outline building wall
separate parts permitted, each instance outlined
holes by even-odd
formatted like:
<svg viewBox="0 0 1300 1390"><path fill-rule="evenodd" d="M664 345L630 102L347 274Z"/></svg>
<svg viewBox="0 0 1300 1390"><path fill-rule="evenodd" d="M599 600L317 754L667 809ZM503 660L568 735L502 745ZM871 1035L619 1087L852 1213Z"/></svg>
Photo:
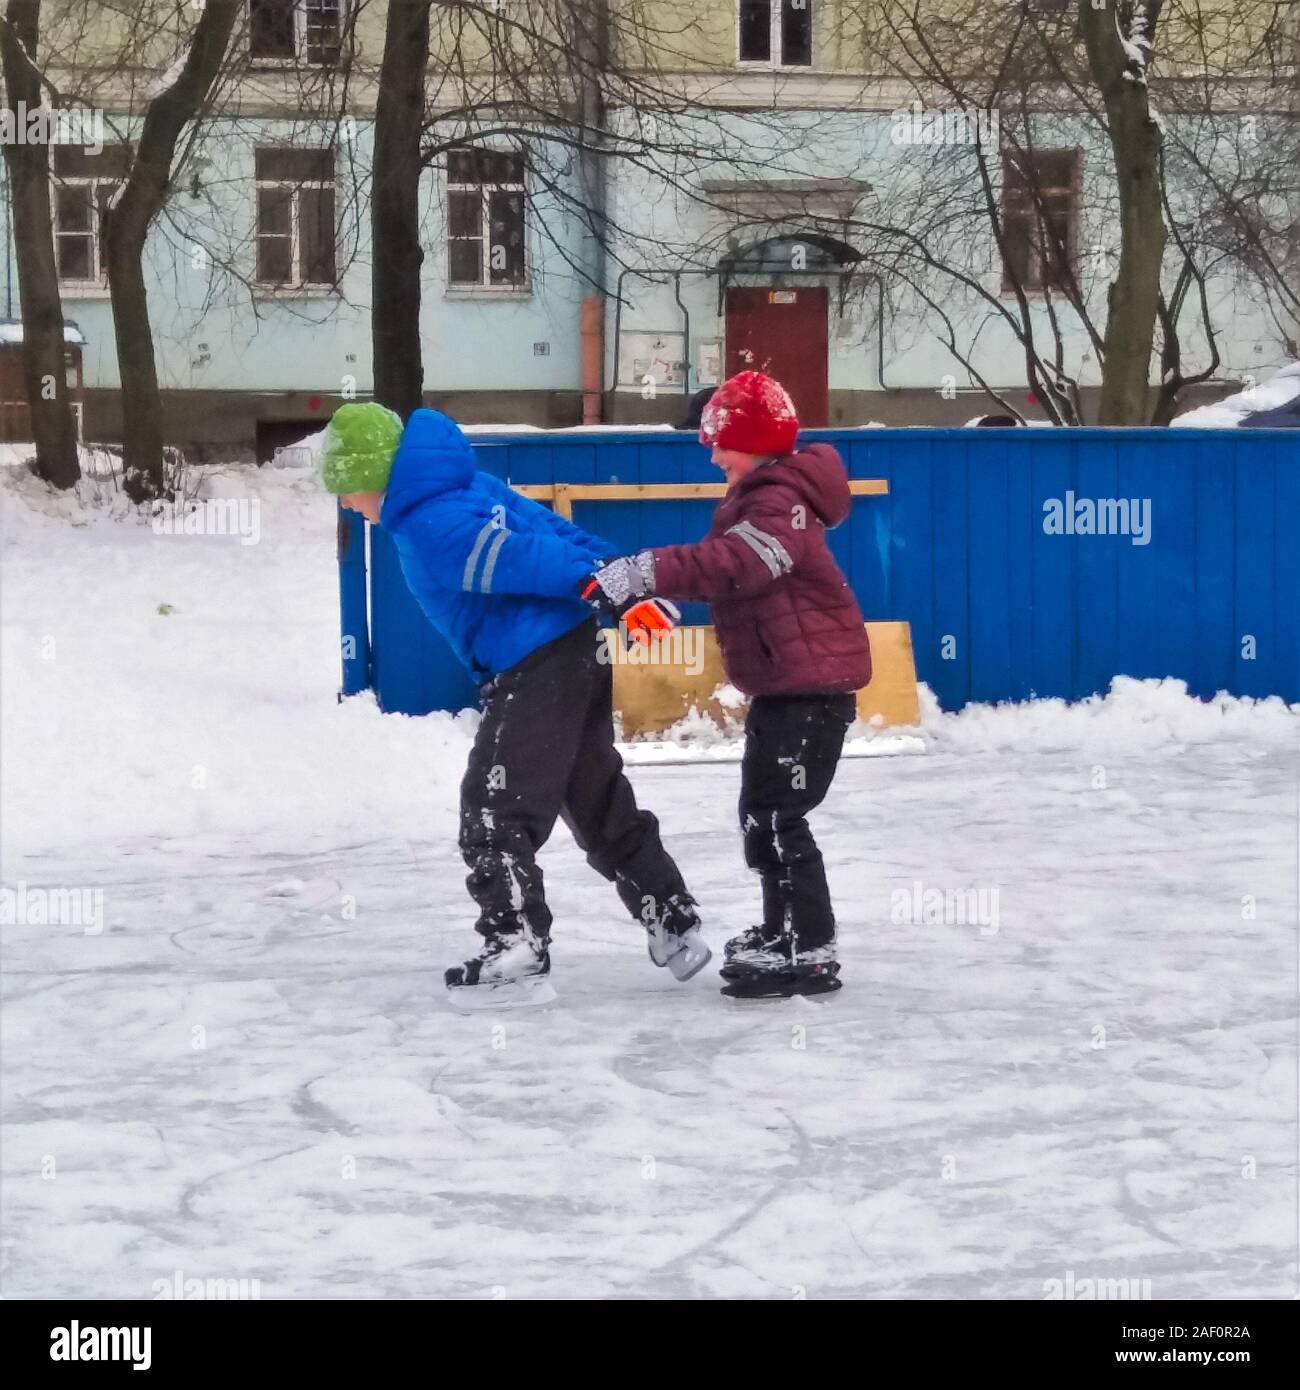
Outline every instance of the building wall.
<svg viewBox="0 0 1300 1390"><path fill-rule="evenodd" d="M646 31L672 37L660 64L679 63L683 75L733 68L714 92L748 109L697 119L679 143L711 152L703 161L672 156L612 166L609 191L612 218L627 231L610 260L605 331L605 417L615 421L673 421L681 398L699 385L698 348L725 335L716 277L690 272L675 294L672 271L711 272L728 251L775 233L805 230L800 218L731 209L703 186L730 182L838 180L865 190L842 213L844 241L869 254L877 249L867 228L972 192L955 153L896 142L894 108L907 104L908 90L895 76L861 82L851 74L883 68L848 22L857 7L835 0L815 5L817 45L813 72L735 70L735 4L700 8L668 0L646 12ZM375 64L382 46L382 4L365 10L339 180L342 274L337 293L271 294L251 286L254 220L253 151L259 142L322 144L335 126L295 74L251 70L240 77L238 115L207 128L198 160L152 236L148 255L150 301L171 437L180 444L253 449L281 427L325 418L337 403L372 390L369 313L371 248L366 188L371 151ZM427 399L471 420L563 425L577 420L581 387L580 302L587 289L573 267L588 254L575 215L540 191L528 241L533 277L528 291L467 294L447 289L442 173L431 170L423 184L425 243L422 316ZM826 284L832 305L828 352L831 424L957 422L990 408L969 374L941 342L942 321L900 277L885 270L878 277L791 278L789 284ZM116 354L107 292L68 290L64 310L84 331L87 433L110 441L121 432ZM977 371L1030 413L1021 347L977 297L935 286ZM1279 361L1278 335L1243 287L1222 279L1209 285L1224 360L1222 374L1264 374ZM678 329L690 317L687 381L651 395L616 382L617 336ZM77 50L86 63L76 90L95 99L126 101L154 72L99 73L88 60L107 40L90 32ZM999 281L996 249L987 235L962 239L951 254L987 285ZM1067 365L1080 374L1086 395L1097 385L1082 329L1066 324ZM1113 246L1116 230L1094 209L1085 221L1084 242ZM1087 144L1086 133L1060 121L1052 142ZM11 244L6 275L10 315L18 311ZM1094 316L1104 317L1105 276L1092 283ZM624 264L655 272L659 282L618 273ZM551 172L563 182L578 177L560 158ZM1093 150L1087 162L1104 170L1105 152ZM1037 328L1049 330L1047 309L1038 305ZM738 282L785 284L779 275Z"/></svg>
<svg viewBox="0 0 1300 1390"><path fill-rule="evenodd" d="M366 196L373 125L359 122L339 164L340 278L337 291L270 291L255 286L254 149L260 144L319 145L322 133L309 122L217 122L206 133L198 166L199 187L175 195L150 239L147 255L148 286L158 368L175 442L254 443L256 420L325 417L338 401L371 393L373 382L370 337L371 234ZM569 263L576 253L576 231L545 192L538 195L536 213L553 235L532 228L529 237L530 285L526 290L449 290L444 239L444 172L428 171L421 185L426 256L422 276L422 332L426 388L431 399L454 400L465 413L504 422L567 423L579 379L579 286ZM120 436L117 358L108 290L64 288L64 311L83 331L88 436L109 440ZM12 239L7 247L14 311L18 311Z"/></svg>
<svg viewBox="0 0 1300 1390"><path fill-rule="evenodd" d="M896 142L899 122L893 113L783 111L782 129L765 131L740 116L746 138L765 133L771 138L802 128L807 138L765 160L719 161L700 167L697 180L715 187L752 178L750 164L766 164L775 180L860 182L868 189L843 222L843 239L877 263L844 278L770 275L741 278L736 284L827 285L831 307L828 338L831 423L956 423L994 408L978 387L979 377L1010 394L1013 405L1037 415L1028 393L1024 348L985 299L935 272L919 291L888 267L871 225L907 228L973 199L974 163L969 151ZM616 337L638 332L680 332L689 315L690 390L700 384L696 371L700 345L725 337L718 277L706 275L733 246L801 230L807 220L774 212L765 226L760 209L746 219L693 197L654 173L624 166L615 182L612 203L615 221L630 230L620 256L657 276L625 275L622 308L612 301L607 318L607 379L614 384ZM1108 289L1118 260L1118 232L1110 205L1109 154L1082 123L1054 117L1039 129L1040 147L1082 148L1084 192L1079 240L1082 281L1092 323L1104 330ZM1220 377L1265 375L1287 359L1282 333L1248 281L1222 273L1206 283L1221 359ZM944 258L1014 311L1015 299L1001 294L1001 259L986 217L979 211L954 224ZM1065 369L1081 383L1085 402L1094 398L1101 376L1083 323L1063 303L1031 298L1031 319L1038 342L1051 343L1054 318L1061 328ZM643 399L644 389L618 384L613 392L613 419L627 422L671 419L675 404ZM1189 368L1209 358L1194 312L1184 320L1184 360ZM942 310L974 374L946 347ZM661 256L646 263L644 247L660 247ZM678 288L670 272L685 271ZM832 218L823 208L822 231Z"/></svg>

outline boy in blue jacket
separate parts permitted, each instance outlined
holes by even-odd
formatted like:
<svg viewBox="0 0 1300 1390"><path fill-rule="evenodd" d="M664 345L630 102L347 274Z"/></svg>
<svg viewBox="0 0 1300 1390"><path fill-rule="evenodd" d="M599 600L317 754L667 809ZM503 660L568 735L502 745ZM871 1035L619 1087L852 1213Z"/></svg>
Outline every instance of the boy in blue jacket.
<svg viewBox="0 0 1300 1390"><path fill-rule="evenodd" d="M399 417L374 403L341 406L326 432L322 472L328 491L392 535L408 586L425 614L480 683L484 712L461 787L460 845L484 943L477 955L445 972L449 989L533 985L548 974L551 919L536 855L561 816L594 869L613 882L626 909L648 929L650 959L684 981L709 962L695 903L661 841L655 815L638 807L613 740L612 673L591 608L578 595L612 548L477 468L469 442L453 420L435 410L415 410L403 431Z"/></svg>

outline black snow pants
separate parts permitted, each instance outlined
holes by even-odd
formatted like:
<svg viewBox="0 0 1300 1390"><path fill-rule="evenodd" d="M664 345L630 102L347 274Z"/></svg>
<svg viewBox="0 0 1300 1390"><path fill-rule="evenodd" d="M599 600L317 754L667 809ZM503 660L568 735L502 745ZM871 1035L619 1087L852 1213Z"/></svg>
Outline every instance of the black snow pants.
<svg viewBox="0 0 1300 1390"><path fill-rule="evenodd" d="M822 857L805 817L824 800L834 777L847 729L855 715L855 700L851 694L835 695L756 696L747 715L739 811L747 866L761 874L764 925L769 933L789 936L795 949L808 950L832 943L836 929Z"/></svg>
<svg viewBox="0 0 1300 1390"><path fill-rule="evenodd" d="M483 686L483 715L461 787L460 850L469 869L467 888L481 911L475 928L484 936L528 927L536 936L548 936L552 921L536 856L561 815L595 871L613 882L627 911L646 926L659 919L680 930L698 919L678 868L661 843L656 816L638 806L614 744L611 665L601 659L602 641L594 618L540 648Z"/></svg>

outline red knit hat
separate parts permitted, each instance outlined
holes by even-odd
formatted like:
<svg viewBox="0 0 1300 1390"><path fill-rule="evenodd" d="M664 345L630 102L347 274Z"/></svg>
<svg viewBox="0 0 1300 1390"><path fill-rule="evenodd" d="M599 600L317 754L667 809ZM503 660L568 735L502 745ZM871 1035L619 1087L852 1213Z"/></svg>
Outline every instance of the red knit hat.
<svg viewBox="0 0 1300 1390"><path fill-rule="evenodd" d="M701 443L758 455L784 456L792 451L799 428L795 407L790 397L778 381L757 371L745 371L725 381L704 408L699 435Z"/></svg>

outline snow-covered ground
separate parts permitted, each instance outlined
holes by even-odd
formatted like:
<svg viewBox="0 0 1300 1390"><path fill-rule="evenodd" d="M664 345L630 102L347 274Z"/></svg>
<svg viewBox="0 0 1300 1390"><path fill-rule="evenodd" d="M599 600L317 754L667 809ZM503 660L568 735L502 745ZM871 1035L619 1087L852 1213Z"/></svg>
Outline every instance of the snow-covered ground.
<svg viewBox="0 0 1300 1390"><path fill-rule="evenodd" d="M156 534L139 520L78 511L10 468L3 489L3 1158L3 1293L148 1299L177 1279L256 1281L260 1296L1042 1297L1072 1277L1167 1298L1296 1293L1297 880L1300 714L1276 703L1192 702L1173 684L1120 683L1105 701L925 716L926 755L847 759L817 825L839 907L846 988L825 1000L741 1005L720 998L712 971L681 987L648 965L640 936L560 827L543 858L555 910L555 1005L544 1011L463 1017L446 1008L439 972L474 943L454 839L456 786L474 717L384 718L365 697L338 706L333 507L296 471L218 476L215 491L256 502L257 539ZM733 828L736 766L639 765L632 773L703 905L714 945L752 920L757 901ZM86 890L82 917L45 926L33 910L54 889Z"/></svg>

